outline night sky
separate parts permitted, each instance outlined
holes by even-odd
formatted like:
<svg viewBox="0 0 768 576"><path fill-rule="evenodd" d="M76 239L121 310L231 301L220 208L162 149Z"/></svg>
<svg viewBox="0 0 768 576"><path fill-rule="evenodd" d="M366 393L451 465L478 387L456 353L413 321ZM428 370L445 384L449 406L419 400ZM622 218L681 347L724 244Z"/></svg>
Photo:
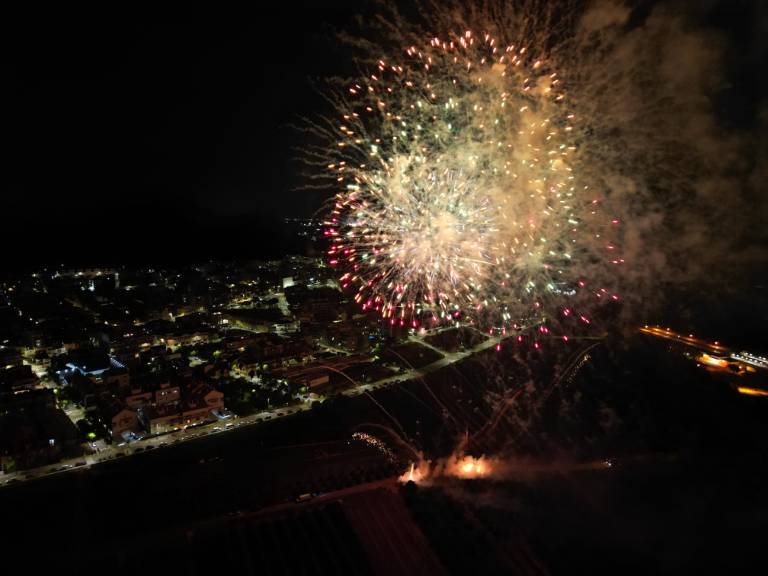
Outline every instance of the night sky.
<svg viewBox="0 0 768 576"><path fill-rule="evenodd" d="M207 258L268 257L307 247L281 224L286 216L307 217L321 206L326 194L293 190L303 182L291 157L304 136L287 127L302 115L324 112L322 101L311 88L311 79L340 71L345 56L333 41L331 30L349 27L354 14L365 10L354 3L278 2L267 14L235 13L127 11L32 13L15 23L16 40L11 53L11 181L6 190L0 239L8 266L31 266L58 261L86 264L134 262L183 262ZM758 71L765 39L751 2L694 2L691 17L721 30L729 37L730 86L722 94L722 120L735 126L752 124L763 94L764 74Z"/></svg>
<svg viewBox="0 0 768 576"><path fill-rule="evenodd" d="M292 191L300 184L291 150L303 137L287 126L303 114L311 114L323 105L309 84L329 48L317 3L289 3L266 20L245 15L171 14L140 13L64 14L25 21L15 52L13 121L17 129L11 166L18 174L5 198L5 216L0 235L6 257L21 265L60 260L81 263L148 262L279 255L287 249L302 249L302 245L280 229L285 216L310 216L323 202L322 194ZM345 16L324 13L324 17L343 20Z"/></svg>

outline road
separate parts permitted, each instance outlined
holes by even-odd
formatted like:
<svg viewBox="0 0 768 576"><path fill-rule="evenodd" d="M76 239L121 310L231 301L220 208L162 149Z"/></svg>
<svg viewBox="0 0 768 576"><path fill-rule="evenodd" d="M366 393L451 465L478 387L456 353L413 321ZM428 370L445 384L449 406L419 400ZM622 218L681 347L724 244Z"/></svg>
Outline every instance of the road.
<svg viewBox="0 0 768 576"><path fill-rule="evenodd" d="M204 425L192 427L145 439L125 444L108 446L96 453L60 461L56 463L35 469L25 470L0 475L0 485L13 484L22 481L35 479L56 474L66 473L91 467L107 461L116 459L150 450L169 447L176 444L189 441L251 425L257 424L274 419L284 417L307 410L311 407L310 403L306 403L263 412L245 417L238 417L214 422Z"/></svg>
<svg viewBox="0 0 768 576"><path fill-rule="evenodd" d="M354 396L380 388L391 384L400 383L410 380L423 378L428 374L460 361L472 355L496 346L500 340L496 338L488 338L474 347L460 352L446 352L427 343L419 336L411 335L409 341L417 343L440 353L444 357L419 369L413 368L405 372L385 378L369 384L360 384L341 393L348 396Z"/></svg>
<svg viewBox="0 0 768 576"><path fill-rule="evenodd" d="M696 338L691 335L686 336L674 332L667 328L651 327L646 325L638 329L640 333L676 342L695 349L702 353L695 357L695 362L702 364L709 372L721 372L742 377L746 374L768 369L768 360L764 357L751 354L747 352L735 353L731 349L716 342L712 343ZM753 396L768 397L768 392L763 385L751 386L731 384L737 392L744 395Z"/></svg>
<svg viewBox="0 0 768 576"><path fill-rule="evenodd" d="M674 332L667 328L661 328L647 325L639 328L641 333L668 340L692 347L718 354L727 354L731 352L729 348L721 345L717 342L711 343L707 341L696 338L691 335L688 336Z"/></svg>

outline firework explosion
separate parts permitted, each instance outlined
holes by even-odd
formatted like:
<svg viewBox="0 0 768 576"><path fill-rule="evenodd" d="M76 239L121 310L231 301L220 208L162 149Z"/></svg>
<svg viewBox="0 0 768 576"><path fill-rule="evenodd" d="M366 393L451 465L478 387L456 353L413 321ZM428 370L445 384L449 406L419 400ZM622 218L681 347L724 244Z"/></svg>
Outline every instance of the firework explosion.
<svg viewBox="0 0 768 576"><path fill-rule="evenodd" d="M398 479L402 482L428 483L442 477L464 479L474 479L487 478L503 470L505 464L498 459L482 456L477 458L470 455L455 453L445 458L432 462L422 459L415 463L411 463L409 467Z"/></svg>
<svg viewBox="0 0 768 576"><path fill-rule="evenodd" d="M495 333L533 326L552 329L550 335L578 332L585 319L604 320L606 314L593 314L598 303L621 298L620 319L634 323L663 301L668 288L689 282L719 284L734 277L723 263L759 259L761 252L747 249L749 230L759 229L763 212L751 209L754 198L762 198L761 134L738 134L722 127L713 105L727 72L716 33L694 26L672 7L659 4L648 13L618 0L479 0L475 2L417 0L402 14L394 2L370 0L371 11L337 37L357 71L348 70L320 91L333 109L301 125L309 133L297 160L310 168L306 187L338 194L325 214L331 262L338 268L341 284L354 293L361 307L377 312L391 324L409 326L449 322L462 317Z"/></svg>
<svg viewBox="0 0 768 576"><path fill-rule="evenodd" d="M348 85L346 95L335 100L340 118L325 135L334 137L326 174L340 189L325 227L330 240L329 261L340 268L341 287L356 290L355 300L365 310L374 310L393 325L414 327L454 322L462 317L494 334L536 326L544 333L570 319L589 324L580 292L615 301L619 297L604 286L594 286L585 273L594 264L622 263L606 230L619 221L598 209L599 198L579 172L579 151L571 134L577 117L569 108L559 73L524 45L505 44L491 34L476 35L471 29L402 48L402 59L379 59L373 73Z"/></svg>
<svg viewBox="0 0 768 576"><path fill-rule="evenodd" d="M724 129L713 105L727 75L717 35L690 22L673 7L657 4L649 11L618 0L479 0L475 2L416 0L403 15L392 2L372 0L375 12L360 19L360 29L338 35L359 70L331 80L323 93L334 110L301 126L311 132L299 160L311 168L311 187L336 194L324 217L330 263L338 269L338 278L363 309L380 315L388 324L419 329L464 320L501 338L512 335L537 345L539 338L577 336L598 325L621 329L645 318L682 284L715 287L731 279L728 263L758 258L748 248L748 229L760 229L761 222L752 200L763 197L764 172L742 159L761 165L761 139ZM540 438L538 425L554 390L573 380L591 348L572 354L573 345L553 347L543 366L534 350L521 345L503 354L475 354L467 383L483 389L488 415L457 406L457 433L474 432L465 449L479 453L539 451L551 441ZM576 390L556 399L563 417L575 423L580 394ZM409 470L404 479L422 479L430 475L423 462ZM600 423L606 434L617 429L616 417ZM596 306L620 299L622 305L597 313ZM528 328L543 334L521 334ZM470 460L466 473L477 470Z"/></svg>

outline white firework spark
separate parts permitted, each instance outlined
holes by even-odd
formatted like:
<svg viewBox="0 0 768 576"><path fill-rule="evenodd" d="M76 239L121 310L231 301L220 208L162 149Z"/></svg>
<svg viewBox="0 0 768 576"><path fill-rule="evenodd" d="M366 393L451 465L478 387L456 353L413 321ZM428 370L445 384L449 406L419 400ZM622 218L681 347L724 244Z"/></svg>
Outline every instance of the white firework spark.
<svg viewBox="0 0 768 576"><path fill-rule="evenodd" d="M340 280L344 288L356 288L356 300L365 309L373 309L394 324L417 326L424 322L452 321L462 315L490 330L540 323L550 317L570 315L572 305L563 297L586 285L580 263L605 256L594 254L597 223L594 195L570 165L577 148L570 137L576 117L570 109L557 72L523 45L504 44L488 33L478 37L469 29L459 34L433 38L423 46L408 45L401 61L380 59L373 73L352 83L337 104L340 117L334 127L333 160L325 166L339 188L325 234L331 238L330 262L343 268ZM618 299L604 288L598 295Z"/></svg>

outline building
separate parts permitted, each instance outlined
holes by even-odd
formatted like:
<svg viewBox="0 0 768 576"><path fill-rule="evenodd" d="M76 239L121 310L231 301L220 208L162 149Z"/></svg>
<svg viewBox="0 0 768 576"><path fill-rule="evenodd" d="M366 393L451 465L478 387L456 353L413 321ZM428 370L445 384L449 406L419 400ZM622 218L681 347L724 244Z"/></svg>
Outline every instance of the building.
<svg viewBox="0 0 768 576"><path fill-rule="evenodd" d="M151 434L160 434L181 428L210 422L215 420L214 411L224 411L223 393L206 384L201 383L194 386L189 389L184 399L163 404L146 405L139 408L139 417L144 428Z"/></svg>
<svg viewBox="0 0 768 576"><path fill-rule="evenodd" d="M21 365L0 370L0 391L11 392L18 392L24 390L28 390L36 387L39 381L29 365Z"/></svg>
<svg viewBox="0 0 768 576"><path fill-rule="evenodd" d="M36 397L26 394L22 394L28 402L21 404L17 403L9 410L0 409L0 460L5 471L15 468L26 468L44 465L59 459L63 455L72 456L77 450L79 435L78 430L63 411L46 402L44 398Z"/></svg>
<svg viewBox="0 0 768 576"><path fill-rule="evenodd" d="M216 420L214 411L220 412L224 410L224 394L205 383L198 383L189 388L185 397L181 404L182 420L184 425L188 426Z"/></svg>
<svg viewBox="0 0 768 576"><path fill-rule="evenodd" d="M130 408L134 410L151 403L154 395L152 391L145 390L140 387L133 387L124 399L126 405Z"/></svg>
<svg viewBox="0 0 768 576"><path fill-rule="evenodd" d="M138 414L143 427L151 434L159 434L169 432L183 426L182 412L177 404L166 404L168 405L154 406L149 405L140 408Z"/></svg>
<svg viewBox="0 0 768 576"><path fill-rule="evenodd" d="M17 349L3 346L0 346L0 370L22 366L22 355Z"/></svg>
<svg viewBox="0 0 768 576"><path fill-rule="evenodd" d="M271 374L278 378L284 379L298 386L305 386L310 389L317 389L330 383L330 372L341 372L346 369L356 365L369 363L373 360L369 356L361 355L349 355L347 356L335 356L322 360L304 365L290 366L275 371Z"/></svg>
<svg viewBox="0 0 768 576"><path fill-rule="evenodd" d="M104 383L111 389L123 391L128 391L130 388L130 378L129 371L125 368L121 368L113 367L102 373L101 377Z"/></svg>
<svg viewBox="0 0 768 576"><path fill-rule="evenodd" d="M178 402L181 398L181 391L179 385L174 385L168 382L162 382L154 392L154 401L155 405L159 406Z"/></svg>
<svg viewBox="0 0 768 576"><path fill-rule="evenodd" d="M3 413L21 411L41 406L53 408L56 404L56 400L52 390L45 388L38 388L16 393L12 393L0 391L0 414Z"/></svg>
<svg viewBox="0 0 768 576"><path fill-rule="evenodd" d="M180 389L178 385L171 383L170 377L162 373L151 372L137 376L131 380L130 391L124 395L125 401L128 406L134 409L150 404L165 404L178 401L180 397Z"/></svg>
<svg viewBox="0 0 768 576"><path fill-rule="evenodd" d="M303 367L304 366L286 370L280 375L293 384L300 387L306 387L311 390L316 390L330 383L330 377L329 372L326 368L317 366Z"/></svg>
<svg viewBox="0 0 768 576"><path fill-rule="evenodd" d="M135 433L140 430L137 412L115 398L104 398L99 404L98 412L101 420L107 430L107 434L112 441L122 441L130 433Z"/></svg>
<svg viewBox="0 0 768 576"><path fill-rule="evenodd" d="M114 366L106 353L92 350L79 350L71 353L67 366L70 370L78 372L82 375L87 376L99 376Z"/></svg>
<svg viewBox="0 0 768 576"><path fill-rule="evenodd" d="M200 383L191 387L189 391L188 399L192 399L199 400L209 408L209 412L215 410L220 411L224 409L224 394L205 383Z"/></svg>
<svg viewBox="0 0 768 576"><path fill-rule="evenodd" d="M215 419L211 410L200 398L190 398L182 402L181 418L183 426L192 426L212 421Z"/></svg>
<svg viewBox="0 0 768 576"><path fill-rule="evenodd" d="M243 376L250 376L252 373L255 374L259 372L261 368L260 357L253 351L246 351L236 358L232 365L233 371Z"/></svg>

